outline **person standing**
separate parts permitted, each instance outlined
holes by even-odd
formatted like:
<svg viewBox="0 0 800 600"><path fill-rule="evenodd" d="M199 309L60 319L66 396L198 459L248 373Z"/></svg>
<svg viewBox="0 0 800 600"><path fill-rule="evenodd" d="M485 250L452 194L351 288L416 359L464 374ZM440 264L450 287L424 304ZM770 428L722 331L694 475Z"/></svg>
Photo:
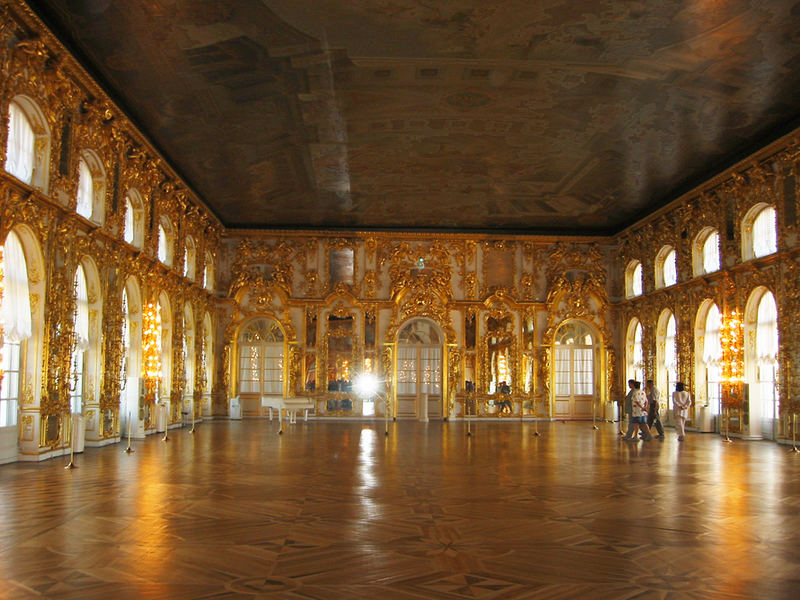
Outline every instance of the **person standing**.
<svg viewBox="0 0 800 600"><path fill-rule="evenodd" d="M650 429L655 425L658 432L657 439L664 439L664 430L660 418L659 411L660 391L654 386L654 382L651 378L645 381L645 391L648 403L647 424Z"/></svg>
<svg viewBox="0 0 800 600"><path fill-rule="evenodd" d="M626 433L622 439L625 440L630 439L633 429L633 425L631 417L632 407L632 398L634 390L634 384L637 382L633 379L629 379L628 384L629 390L623 401L623 411L620 415L620 435L622 432L622 423L625 416L628 420L628 428Z"/></svg>
<svg viewBox="0 0 800 600"><path fill-rule="evenodd" d="M647 397L645 391L641 389L641 382L635 380L631 402L632 406L631 419L633 430L630 438L626 436L626 441L638 441L638 433L641 428L645 441L652 441L652 435L647 424Z"/></svg>
<svg viewBox="0 0 800 600"><path fill-rule="evenodd" d="M688 415L688 410L692 403L691 397L689 393L682 382L676 382L676 390L672 395L674 410L675 424L678 435L678 441L683 441L685 434L685 422Z"/></svg>

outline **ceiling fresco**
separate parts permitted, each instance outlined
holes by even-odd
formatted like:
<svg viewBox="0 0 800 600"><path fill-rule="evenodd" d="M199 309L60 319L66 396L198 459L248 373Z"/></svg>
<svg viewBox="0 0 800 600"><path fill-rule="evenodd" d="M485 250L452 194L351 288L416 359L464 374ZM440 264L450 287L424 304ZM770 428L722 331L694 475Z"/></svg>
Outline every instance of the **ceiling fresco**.
<svg viewBox="0 0 800 600"><path fill-rule="evenodd" d="M615 232L800 123L800 2L771 0L624 1L620 0L479 1L377 0L150 0L144 3L103 0L45 0L30 3L229 227L458 230L604 234Z"/></svg>

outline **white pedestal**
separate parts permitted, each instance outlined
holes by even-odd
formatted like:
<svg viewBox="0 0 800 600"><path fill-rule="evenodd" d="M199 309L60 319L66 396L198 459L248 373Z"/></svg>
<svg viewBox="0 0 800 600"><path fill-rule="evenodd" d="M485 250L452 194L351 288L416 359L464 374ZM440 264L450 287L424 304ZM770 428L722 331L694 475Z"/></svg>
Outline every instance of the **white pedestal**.
<svg viewBox="0 0 800 600"><path fill-rule="evenodd" d="M162 432L166 431L167 423L167 405L159 403L156 407L156 413L155 426L156 432Z"/></svg>
<svg viewBox="0 0 800 600"><path fill-rule="evenodd" d="M229 418L236 420L241 420L242 417L241 406L239 399L239 397L234 397L229 400Z"/></svg>
<svg viewBox="0 0 800 600"><path fill-rule="evenodd" d="M712 432L716 431L716 420L715 415L712 414L710 407L700 406L696 407L694 428L700 432Z"/></svg>

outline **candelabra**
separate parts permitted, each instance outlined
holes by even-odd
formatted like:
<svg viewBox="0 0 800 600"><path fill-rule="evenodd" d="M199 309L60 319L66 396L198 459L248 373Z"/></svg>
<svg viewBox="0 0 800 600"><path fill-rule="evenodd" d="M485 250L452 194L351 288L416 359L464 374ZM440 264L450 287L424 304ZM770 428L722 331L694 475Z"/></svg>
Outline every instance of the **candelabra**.
<svg viewBox="0 0 800 600"><path fill-rule="evenodd" d="M161 366L160 355L160 345L159 341L161 328L161 320L158 304L150 302L143 308L142 346L145 401L148 408L154 407L160 379Z"/></svg>
<svg viewBox="0 0 800 600"><path fill-rule="evenodd" d="M722 352L722 400L725 411L725 442L731 442L729 435L731 407L741 408L739 405L742 400L742 394L740 388L743 381L743 359L742 355L743 343L743 323L738 309L734 309L730 314L723 319L720 329L720 344Z"/></svg>

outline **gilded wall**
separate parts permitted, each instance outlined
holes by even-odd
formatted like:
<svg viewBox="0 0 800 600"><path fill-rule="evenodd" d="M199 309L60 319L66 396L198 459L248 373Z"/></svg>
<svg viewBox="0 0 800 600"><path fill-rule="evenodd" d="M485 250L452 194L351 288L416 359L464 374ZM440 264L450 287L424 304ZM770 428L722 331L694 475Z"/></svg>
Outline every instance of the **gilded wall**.
<svg viewBox="0 0 800 600"><path fill-rule="evenodd" d="M90 312L90 344L84 389L87 444L118 439L121 386L123 318L121 313L122 291L127 287L129 312L140 324L142 305L165 293L173 314L163 316L175 324L171 333L178 338L183 326L201 332L204 314L216 319L213 295L199 284L206 262L217 256L222 229L215 217L207 210L121 112L25 8L0 4L2 77L0 99L0 163L5 164L11 102L24 108L35 132L35 162L30 185L0 171L0 240L14 230L24 246L28 268L34 333L23 346L20 403L20 453L35 457L63 447L69 434L65 416L69 413L75 305L75 271L82 264L87 277ZM81 158L91 167L94 184L94 204L91 218L76 215L78 171ZM173 343L174 395L179 398L193 390L184 390L184 355L181 343ZM169 268L156 259L159 224L169 227L172 264ZM139 238L128 244L122 240L127 199L134 199L134 227ZM185 240L194 240L195 278L184 276ZM195 356L204 356L213 350L203 348L203 336L195 336ZM180 417L180 402L172 402L169 420L176 423ZM207 388L201 368L196 370L196 390ZM184 323L185 306L192 306L195 323Z"/></svg>

